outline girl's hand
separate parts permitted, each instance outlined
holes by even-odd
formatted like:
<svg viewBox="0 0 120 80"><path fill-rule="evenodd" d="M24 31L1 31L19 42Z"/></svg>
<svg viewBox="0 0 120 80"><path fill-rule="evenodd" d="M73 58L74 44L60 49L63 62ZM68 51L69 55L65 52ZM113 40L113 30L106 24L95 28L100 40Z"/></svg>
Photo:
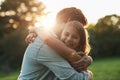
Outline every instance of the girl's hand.
<svg viewBox="0 0 120 80"><path fill-rule="evenodd" d="M43 31L43 27L33 27L29 29L29 34L27 36L25 40L27 43L32 43L35 39L37 36L37 34L39 34L39 36L41 36L39 33L41 33L43 36L42 32L43 34L44 29Z"/></svg>
<svg viewBox="0 0 120 80"><path fill-rule="evenodd" d="M32 43L35 39L37 37L36 33L29 33L26 38L25 41L28 43Z"/></svg>
<svg viewBox="0 0 120 80"><path fill-rule="evenodd" d="M50 36L52 36L50 33L50 31L43 27L38 27L40 28L36 28L35 31L39 38L44 42L49 39Z"/></svg>
<svg viewBox="0 0 120 80"><path fill-rule="evenodd" d="M87 68L93 61L92 57L86 55L84 56L79 60L71 63L71 64L75 69L76 70L79 72L87 69Z"/></svg>

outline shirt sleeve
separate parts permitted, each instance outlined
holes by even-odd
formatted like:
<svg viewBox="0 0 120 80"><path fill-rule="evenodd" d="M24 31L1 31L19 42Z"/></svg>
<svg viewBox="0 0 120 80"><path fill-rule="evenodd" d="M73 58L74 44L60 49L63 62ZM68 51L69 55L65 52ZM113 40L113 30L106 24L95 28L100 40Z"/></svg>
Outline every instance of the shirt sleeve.
<svg viewBox="0 0 120 80"><path fill-rule="evenodd" d="M78 73L75 69L73 69L69 63L63 58L58 54L52 49L53 48L48 47L45 43L40 49L39 53L37 57L37 61L41 64L45 65L47 67L61 80L88 80L87 77L88 79L88 74L84 72L82 72Z"/></svg>

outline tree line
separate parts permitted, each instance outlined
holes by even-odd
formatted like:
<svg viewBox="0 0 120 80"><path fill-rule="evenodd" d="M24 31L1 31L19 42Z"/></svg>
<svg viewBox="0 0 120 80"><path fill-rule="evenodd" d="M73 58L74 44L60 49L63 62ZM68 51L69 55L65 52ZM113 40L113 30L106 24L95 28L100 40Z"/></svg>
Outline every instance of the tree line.
<svg viewBox="0 0 120 80"><path fill-rule="evenodd" d="M88 28L88 29L90 36L90 41L92 49L91 51L91 55L95 57L109 57L116 56L120 56L120 49L119 51L120 47L120 36L119 38L120 32L120 16L113 14L111 15L107 15L104 17L99 19L97 23L94 25L90 24Z"/></svg>

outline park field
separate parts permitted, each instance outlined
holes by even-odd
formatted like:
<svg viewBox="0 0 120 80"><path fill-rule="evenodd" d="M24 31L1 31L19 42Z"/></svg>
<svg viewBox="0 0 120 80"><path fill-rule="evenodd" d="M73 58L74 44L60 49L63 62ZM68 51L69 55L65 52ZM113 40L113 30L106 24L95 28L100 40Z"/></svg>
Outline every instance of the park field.
<svg viewBox="0 0 120 80"><path fill-rule="evenodd" d="M108 58L106 59L102 59L94 61L93 64L89 67L90 71L91 69L92 71L94 75L94 76L93 80L120 80L120 58Z"/></svg>
<svg viewBox="0 0 120 80"><path fill-rule="evenodd" d="M104 59L94 60L95 61L91 64L93 65L90 65L89 69L93 72L94 76L93 80L120 80L120 58L108 58ZM5 74L0 73L0 80L17 80L17 76L19 75L19 70L15 71L14 71L9 74L5 75Z"/></svg>

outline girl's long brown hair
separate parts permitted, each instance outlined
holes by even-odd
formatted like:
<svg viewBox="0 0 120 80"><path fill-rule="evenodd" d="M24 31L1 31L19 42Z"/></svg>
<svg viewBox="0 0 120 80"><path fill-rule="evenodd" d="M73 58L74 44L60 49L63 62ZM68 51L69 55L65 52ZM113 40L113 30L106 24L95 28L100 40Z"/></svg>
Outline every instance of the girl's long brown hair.
<svg viewBox="0 0 120 80"><path fill-rule="evenodd" d="M82 24L78 21L70 21L65 25L72 26L76 29L76 30L79 35L80 39L79 45L77 46L76 50L77 52L81 51L85 53L86 54L88 54L90 50L90 47L88 41L88 35L85 30L85 29Z"/></svg>

